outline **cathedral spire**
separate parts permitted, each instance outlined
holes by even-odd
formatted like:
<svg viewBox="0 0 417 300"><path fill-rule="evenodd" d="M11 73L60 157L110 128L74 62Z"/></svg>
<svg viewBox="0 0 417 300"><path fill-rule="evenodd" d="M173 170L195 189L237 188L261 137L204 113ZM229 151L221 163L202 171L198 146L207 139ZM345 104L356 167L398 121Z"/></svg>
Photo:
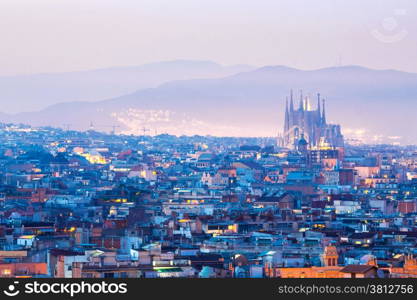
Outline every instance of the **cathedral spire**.
<svg viewBox="0 0 417 300"><path fill-rule="evenodd" d="M289 117L288 102L288 97L286 97L286 104L285 117L285 121L284 128L285 126L285 131L288 131L289 129Z"/></svg>
<svg viewBox="0 0 417 300"><path fill-rule="evenodd" d="M300 97L299 110L303 111L304 109L304 103L303 96L303 92L304 91L300 90Z"/></svg>
<svg viewBox="0 0 417 300"><path fill-rule="evenodd" d="M310 111L311 109L310 97L308 96L306 96L305 99L305 109L306 111Z"/></svg>
<svg viewBox="0 0 417 300"><path fill-rule="evenodd" d="M321 108L320 97L320 93L318 93L317 96L317 108L318 114L320 117L321 113Z"/></svg>
<svg viewBox="0 0 417 300"><path fill-rule="evenodd" d="M325 124L326 124L326 119L325 104L325 99L323 99L322 102L323 102L323 106L322 119L322 123Z"/></svg>

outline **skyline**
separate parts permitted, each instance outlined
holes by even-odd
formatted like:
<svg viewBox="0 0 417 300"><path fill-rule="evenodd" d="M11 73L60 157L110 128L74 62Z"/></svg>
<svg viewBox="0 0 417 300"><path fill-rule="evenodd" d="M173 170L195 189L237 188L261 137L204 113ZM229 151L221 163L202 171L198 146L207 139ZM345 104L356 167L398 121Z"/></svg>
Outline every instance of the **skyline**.
<svg viewBox="0 0 417 300"><path fill-rule="evenodd" d="M140 134L143 127L155 131L178 135L253 136L276 136L281 130L285 106L285 98L290 90L303 89L306 96L313 97L319 91L329 102L330 121L342 125L345 136L367 143L386 143L415 144L416 138L413 133L405 135L409 124L402 121L406 118L412 121L411 112L415 104L414 99L417 74L388 70L376 70L355 66L346 66L307 71L303 71L282 66L270 66L256 69L226 68L214 63L193 61L176 61L149 65L145 67L107 69L98 71L16 77L11 80L0 79L0 98L14 100L3 104L0 120L7 123L24 123L37 126L67 127L62 124L71 124L72 129L87 130L93 125L100 131L104 131L115 125L119 127L118 131L127 134ZM14 106L19 113L19 105L26 113L3 114ZM367 115L358 114L359 111L368 111Z"/></svg>
<svg viewBox="0 0 417 300"><path fill-rule="evenodd" d="M220 136L271 136L279 133L285 93L290 89L302 89L313 94L321 90L333 102L329 109L335 123L342 125L346 136L369 142L417 143L417 136L408 132L409 123L413 125L412 111L414 107L417 78L417 39L416 2L408 0L395 1L322 1L313 6L306 0L282 1L263 0L258 2L233 0L225 1L156 0L152 1L72 0L51 1L5 0L0 3L0 35L2 46L0 52L0 122L26 122L33 126L72 124L73 128L85 130L95 123L102 130L118 125L121 132L138 134L143 127L173 134L210 134ZM343 74L328 75L338 67ZM367 116L358 115L358 111L367 111ZM300 81L295 74L304 76Z"/></svg>
<svg viewBox="0 0 417 300"><path fill-rule="evenodd" d="M417 73L417 60L413 59L417 51L416 20L417 4L413 1L352 1L348 3L341 1L322 1L314 6L309 6L305 0L279 2L266 0L254 4L249 1L193 1L181 0L174 3L162 0L154 1L81 1L58 1L44 0L33 2L25 0L4 0L0 6L0 34L3 46L0 50L0 76L100 69L113 66L132 66L158 61L184 59L216 61L224 65L245 64L256 66L273 65L284 65L305 70L341 65L358 65L378 69L394 69Z"/></svg>

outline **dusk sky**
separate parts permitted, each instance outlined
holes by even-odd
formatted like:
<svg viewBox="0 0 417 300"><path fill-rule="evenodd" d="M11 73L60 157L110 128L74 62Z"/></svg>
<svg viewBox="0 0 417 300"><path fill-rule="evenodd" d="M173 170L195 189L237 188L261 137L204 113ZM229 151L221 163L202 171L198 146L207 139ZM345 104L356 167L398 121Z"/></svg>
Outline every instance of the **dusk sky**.
<svg viewBox="0 0 417 300"><path fill-rule="evenodd" d="M416 0L390 1L385 0L363 1L349 1L321 0L312 5L310 0L290 0L286 1L266 0L251 1L237 0L81 0L0 0L0 75L10 75L47 72L61 72L119 66L130 66L159 61L181 59L210 60L223 64L247 64L256 66L271 65L285 65L302 69L311 69L339 65L360 65L378 69L394 69L417 72L417 4Z"/></svg>

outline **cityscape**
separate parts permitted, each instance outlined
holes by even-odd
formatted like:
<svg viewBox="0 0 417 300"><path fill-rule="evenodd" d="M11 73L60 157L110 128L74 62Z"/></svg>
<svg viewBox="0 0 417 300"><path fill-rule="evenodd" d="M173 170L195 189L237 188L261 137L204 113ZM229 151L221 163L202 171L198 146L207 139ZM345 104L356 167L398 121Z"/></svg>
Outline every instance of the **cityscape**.
<svg viewBox="0 0 417 300"><path fill-rule="evenodd" d="M48 127L32 127L27 125L2 124L0 131L0 242L0 276L22 278L248 278L394 278L417 277L417 147L388 145L350 145L344 142L341 126L326 123L326 103L317 94L317 107L313 110L310 98L300 95L299 106L294 106L294 97L292 90L284 110L284 125L275 127L282 133L273 138L246 138L203 136L143 135L121 135L90 130L84 132Z"/></svg>
<svg viewBox="0 0 417 300"><path fill-rule="evenodd" d="M417 107L417 2L413 0L321 1L297 0L122 0L2 0L0 4L0 214L0 292L8 297L60 295L73 299L97 295L174 296L238 297L261 298L300 295L413 295L417 293Z"/></svg>

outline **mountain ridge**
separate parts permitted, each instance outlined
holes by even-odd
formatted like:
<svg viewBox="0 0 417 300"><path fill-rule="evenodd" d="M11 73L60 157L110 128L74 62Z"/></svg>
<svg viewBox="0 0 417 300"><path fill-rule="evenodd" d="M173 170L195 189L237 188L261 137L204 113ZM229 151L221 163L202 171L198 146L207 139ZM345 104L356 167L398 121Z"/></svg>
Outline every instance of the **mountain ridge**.
<svg viewBox="0 0 417 300"><path fill-rule="evenodd" d="M145 88L155 87L163 83L178 79L207 78L223 77L255 68L247 65L237 65L225 66L209 61L185 60L173 60L134 66L120 66L90 70L54 73L47 73L6 76L0 76L0 100L2 104L0 111L4 113L13 113L40 110L57 103L73 101L97 101L124 95Z"/></svg>
<svg viewBox="0 0 417 300"><path fill-rule="evenodd" d="M74 129L87 130L92 122L98 124L116 124L121 126L121 132L139 134L142 127L151 127L167 133L180 134L243 135L273 136L282 130L285 100L292 88L295 92L295 104L298 105L299 89L303 90L305 96L309 96L315 106L318 91L327 102L328 119L342 125L345 133L354 138L362 138L368 142L389 141L391 137L395 137L395 142L399 140L403 143L417 143L417 134L409 131L410 126L417 126L411 111L417 109L417 74L399 71L376 70L358 66L333 67L307 71L281 66L265 66L254 70L242 72L225 77L169 81L152 88L141 89L129 94L96 102L80 102L59 104L36 113L17 114L11 117L17 121L28 120L34 125L59 125L64 122L74 124ZM405 118L410 121L406 124L402 122ZM361 136L355 136L358 132Z"/></svg>

